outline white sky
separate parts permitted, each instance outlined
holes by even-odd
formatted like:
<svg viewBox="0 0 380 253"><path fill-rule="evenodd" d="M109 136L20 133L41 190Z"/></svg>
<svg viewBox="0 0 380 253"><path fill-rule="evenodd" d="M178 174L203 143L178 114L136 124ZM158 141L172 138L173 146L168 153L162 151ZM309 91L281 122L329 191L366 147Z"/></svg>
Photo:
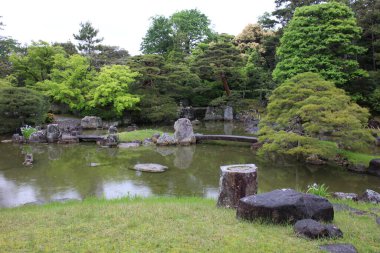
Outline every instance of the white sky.
<svg viewBox="0 0 380 253"><path fill-rule="evenodd" d="M80 22L90 21L95 28L99 29L99 36L104 38L103 44L121 47L129 51L132 55L139 54L140 44L149 26L149 18L155 15L169 16L177 11L196 8L210 18L214 31L237 35L248 23L255 23L259 17L266 11L271 12L274 8L274 0L186 0L137 0L133 1L123 0L66 0L62 1L50 0L1 0L0 11L1 21L6 25L0 33L6 36L10 36L22 43L29 43L33 41L43 40L49 42L62 42L71 41L76 44L72 34L78 32Z"/></svg>

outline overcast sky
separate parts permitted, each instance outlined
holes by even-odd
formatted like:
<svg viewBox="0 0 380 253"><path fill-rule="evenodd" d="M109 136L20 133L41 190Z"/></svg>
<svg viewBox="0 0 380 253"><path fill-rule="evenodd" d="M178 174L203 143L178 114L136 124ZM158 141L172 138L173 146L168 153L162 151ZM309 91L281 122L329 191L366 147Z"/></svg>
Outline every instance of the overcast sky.
<svg viewBox="0 0 380 253"><path fill-rule="evenodd" d="M80 22L90 21L95 28L99 29L99 36L104 37L103 44L121 47L129 51L132 55L139 54L140 44L149 26L149 18L155 15L163 15L168 16L177 11L196 8L208 16L212 23L213 29L220 33L238 34L247 24L256 22L258 17L266 11L271 12L274 8L274 0L234 0L230 1L212 0L138 0L131 1L125 0L67 0L63 1L45 0L1 0L0 12L1 20L5 25L2 35L10 36L22 43L29 43L33 41L43 40L49 42L60 42L71 41L75 43L72 34L78 32Z"/></svg>

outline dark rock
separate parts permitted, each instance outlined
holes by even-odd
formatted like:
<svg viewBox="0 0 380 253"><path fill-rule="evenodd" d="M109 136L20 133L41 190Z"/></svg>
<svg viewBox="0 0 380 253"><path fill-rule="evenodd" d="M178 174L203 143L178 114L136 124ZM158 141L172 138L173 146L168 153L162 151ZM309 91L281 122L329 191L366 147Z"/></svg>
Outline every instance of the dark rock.
<svg viewBox="0 0 380 253"><path fill-rule="evenodd" d="M317 155L314 154L309 156L306 159L306 163L312 164L315 165L321 165L326 164L326 161L323 160Z"/></svg>
<svg viewBox="0 0 380 253"><path fill-rule="evenodd" d="M332 204L327 199L314 195L297 192L291 189L283 189L281 190L276 190L261 194L250 196L240 199L237 209L237 218L248 220L263 219L271 220L272 222L277 223L289 222L294 223L299 220L310 218L316 220L331 221L334 217L334 212Z"/></svg>
<svg viewBox="0 0 380 253"><path fill-rule="evenodd" d="M111 134L117 134L118 132L118 130L116 126L110 126L108 130L108 133Z"/></svg>
<svg viewBox="0 0 380 253"><path fill-rule="evenodd" d="M177 143L175 138L166 133L163 133L157 140L156 144L162 146L172 145L176 145L176 143Z"/></svg>
<svg viewBox="0 0 380 253"><path fill-rule="evenodd" d="M146 164L136 164L133 168L133 170L145 172L152 172L156 173L161 172L165 172L168 168L169 167L158 164L148 163Z"/></svg>
<svg viewBox="0 0 380 253"><path fill-rule="evenodd" d="M357 201L358 199L358 194L354 193L350 193L338 192L334 192L332 195L332 197L339 199L347 199Z"/></svg>
<svg viewBox="0 0 380 253"><path fill-rule="evenodd" d="M361 164L349 164L347 167L348 170L352 172L359 173L367 173L367 167L365 165Z"/></svg>
<svg viewBox="0 0 380 253"><path fill-rule="evenodd" d="M47 141L46 131L39 130L39 131L32 133L29 138L29 142L34 143L46 143Z"/></svg>
<svg viewBox="0 0 380 253"><path fill-rule="evenodd" d="M219 207L236 208L240 199L247 196L253 195L257 193L257 167L253 164L241 164L237 165L233 165L221 166L220 169L219 195L217 205Z"/></svg>
<svg viewBox="0 0 380 253"><path fill-rule="evenodd" d="M146 146L153 145L154 144L151 138L147 138L143 140L145 141L142 142L142 145Z"/></svg>
<svg viewBox="0 0 380 253"><path fill-rule="evenodd" d="M118 134L110 134L108 135L97 142L98 144L99 145L103 147L117 147L119 142Z"/></svg>
<svg viewBox="0 0 380 253"><path fill-rule="evenodd" d="M372 119L368 121L368 126L369 128L378 129L380 128L380 122L374 119Z"/></svg>
<svg viewBox="0 0 380 253"><path fill-rule="evenodd" d="M329 233L326 227L322 224L312 219L304 219L296 222L294 226L294 230L296 234L307 237L313 239L328 237Z"/></svg>
<svg viewBox="0 0 380 253"><path fill-rule="evenodd" d="M351 244L327 244L329 245L324 245L320 246L320 249L331 253L358 253L357 249Z"/></svg>
<svg viewBox="0 0 380 253"><path fill-rule="evenodd" d="M375 142L376 146L380 146L380 137L379 136L377 137L376 138Z"/></svg>
<svg viewBox="0 0 380 253"><path fill-rule="evenodd" d="M230 106L226 106L224 109L223 119L226 121L232 121L233 119L233 108Z"/></svg>
<svg viewBox="0 0 380 253"><path fill-rule="evenodd" d="M193 131L192 125L190 120L185 118L180 118L182 119L179 119L175 122L174 127L175 131L174 136L176 143L182 145L187 145L194 144L196 141Z"/></svg>
<svg viewBox="0 0 380 253"><path fill-rule="evenodd" d="M368 173L372 175L379 176L380 176L380 159L372 159L369 164Z"/></svg>
<svg viewBox="0 0 380 253"><path fill-rule="evenodd" d="M380 194L372 190L368 189L359 197L359 200L366 202L376 203L380 203Z"/></svg>
<svg viewBox="0 0 380 253"><path fill-rule="evenodd" d="M81 127L84 129L94 129L101 128L102 126L102 119L100 117L92 116L85 116L81 121Z"/></svg>
<svg viewBox="0 0 380 253"><path fill-rule="evenodd" d="M59 128L58 124L50 124L48 125L47 126L46 133L46 137L48 142L51 143L57 142L61 136L61 132Z"/></svg>
<svg viewBox="0 0 380 253"><path fill-rule="evenodd" d="M376 222L379 226L380 224L380 217L376 217Z"/></svg>
<svg viewBox="0 0 380 253"><path fill-rule="evenodd" d="M336 226L332 224L326 224L328 225L324 225L328 231L328 237L333 238L339 238L343 237L343 232Z"/></svg>

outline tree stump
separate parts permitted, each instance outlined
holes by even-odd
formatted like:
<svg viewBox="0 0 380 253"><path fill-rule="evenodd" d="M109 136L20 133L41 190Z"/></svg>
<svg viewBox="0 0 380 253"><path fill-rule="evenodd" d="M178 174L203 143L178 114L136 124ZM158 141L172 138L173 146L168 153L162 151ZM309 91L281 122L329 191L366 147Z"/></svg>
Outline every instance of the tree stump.
<svg viewBox="0 0 380 253"><path fill-rule="evenodd" d="M239 165L229 165L220 167L221 171L221 175L219 185L219 195L217 205L219 207L236 208L240 199L247 196L257 194L257 167L253 164L241 164Z"/></svg>

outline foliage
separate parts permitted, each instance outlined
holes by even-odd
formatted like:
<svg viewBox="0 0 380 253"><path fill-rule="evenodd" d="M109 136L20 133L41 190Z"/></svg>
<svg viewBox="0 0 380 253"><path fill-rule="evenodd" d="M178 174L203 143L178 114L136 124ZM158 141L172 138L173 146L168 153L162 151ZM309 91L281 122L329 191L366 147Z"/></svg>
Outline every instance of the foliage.
<svg viewBox="0 0 380 253"><path fill-rule="evenodd" d="M186 54L190 54L191 50L200 42L212 37L212 32L210 28L210 21L207 16L196 9L191 9L189 10L184 10L176 12L168 18L161 16L156 16L151 18L152 22L141 44L141 50L147 54L152 54L156 53L161 54L166 54L173 50L185 53Z"/></svg>
<svg viewBox="0 0 380 253"><path fill-rule="evenodd" d="M68 42L56 42L52 44L52 46L61 47L62 47L66 54L70 56L71 55L78 54L78 50L77 50L75 45L70 41L66 41Z"/></svg>
<svg viewBox="0 0 380 253"><path fill-rule="evenodd" d="M127 93L129 89L130 84L134 82L135 78L139 76L139 73L131 71L128 66L118 65L113 65L111 66L106 66L101 69L99 73L96 77L94 81L95 88L92 91L92 100L88 103L92 107L106 107L110 106L111 110L113 110L116 116L121 116L125 109L131 109L141 100L137 96Z"/></svg>
<svg viewBox="0 0 380 253"><path fill-rule="evenodd" d="M22 49L20 48L20 44L15 40L9 37L6 37L0 36L0 78L3 78L12 73L12 65L9 59L9 57L12 53L21 52L22 52Z"/></svg>
<svg viewBox="0 0 380 253"><path fill-rule="evenodd" d="M58 46L52 46L46 42L41 41L37 42L33 42L27 49L26 54L17 53L13 53L10 57L10 61L13 67L13 74L17 81L17 86L34 86L37 82L41 82L45 80L49 80L52 68L55 60L55 56L59 54L64 54L64 50Z"/></svg>
<svg viewBox="0 0 380 253"><path fill-rule="evenodd" d="M241 82L241 78L240 68L243 64L243 60L237 48L232 43L232 37L223 33L218 38L217 42L211 42L207 44L201 43L194 52L192 62L192 67L201 79L209 81L219 81L223 87L227 96L231 96L231 83L234 87L238 87Z"/></svg>
<svg viewBox="0 0 380 253"><path fill-rule="evenodd" d="M358 27L353 13L348 6L335 2L328 3L297 8L293 17L286 28L279 47L277 49L278 63L273 73L274 81L281 82L297 74L310 71L320 73L325 79L334 81L338 85L342 86L352 79L366 75L364 71L360 69L356 57L357 54L363 53L364 49L353 44L353 41L360 37L360 28Z"/></svg>
<svg viewBox="0 0 380 253"><path fill-rule="evenodd" d="M4 78L0 78L0 89L3 88L13 87L12 86L12 85L10 81Z"/></svg>
<svg viewBox="0 0 380 253"><path fill-rule="evenodd" d="M0 121L2 122L0 125L0 133L5 133L14 131L18 128L24 125L28 124L32 125L36 125L40 124L44 122L46 113L48 109L48 105L44 97L38 93L32 90L25 88L20 88L13 87L9 88L4 88L0 89Z"/></svg>
<svg viewBox="0 0 380 253"><path fill-rule="evenodd" d="M93 81L96 73L92 70L90 70L90 66L89 59L83 56L77 54L67 57L63 54L59 54L54 57L53 61L54 61L51 72L50 79L40 82L35 86L54 101L63 103L69 105L71 110L83 110L87 106L87 102L90 98L89 97L90 92L94 87Z"/></svg>
<svg viewBox="0 0 380 253"><path fill-rule="evenodd" d="M20 128L21 132L23 136L26 140L29 140L30 136L34 133L37 132L37 129L32 127L28 125L25 126Z"/></svg>
<svg viewBox="0 0 380 253"><path fill-rule="evenodd" d="M127 132L122 132L118 134L119 136L119 140L122 142L140 141L144 141L145 139L150 138L156 133L160 134L164 133L162 131L154 129L145 129L143 130L138 130Z"/></svg>
<svg viewBox="0 0 380 253"><path fill-rule="evenodd" d="M308 185L306 193L312 194L327 198L327 197L331 196L330 195L328 191L328 187L323 184L319 185L315 183L311 185Z"/></svg>
<svg viewBox="0 0 380 253"><path fill-rule="evenodd" d="M270 97L266 116L260 121L260 140L266 142L263 147L261 152L276 152L294 155L303 155L316 154L325 157L329 157L334 156L334 148L334 143L327 148L318 140L328 140L334 142L343 148L357 150L363 150L373 143L373 138L369 131L365 127L367 123L369 114L367 110L360 107L347 96L344 91L335 87L333 83L322 79L318 74L310 73L304 73L296 76L286 81L274 90L272 96Z"/></svg>
<svg viewBox="0 0 380 253"><path fill-rule="evenodd" d="M265 47L264 49L263 44L265 37L273 35L272 34L272 32L267 30L263 29L261 25L257 24L248 24L243 30L243 31L234 38L234 42L242 52L250 51L252 50L260 52L265 52Z"/></svg>
<svg viewBox="0 0 380 253"><path fill-rule="evenodd" d="M73 37L78 41L78 45L77 46L79 51L86 55L92 55L93 52L98 48L98 44L103 41L103 38L98 38L98 33L99 31L93 27L91 23L88 21L84 23L80 23L80 29L78 33L79 34L73 34Z"/></svg>
<svg viewBox="0 0 380 253"><path fill-rule="evenodd" d="M127 58L130 56L127 50L115 46L99 45L97 49L97 53L93 55L91 61L93 66L99 71L102 66L109 65L125 65L126 63Z"/></svg>
<svg viewBox="0 0 380 253"><path fill-rule="evenodd" d="M179 251L190 252L222 252L268 252L299 253L303 252L314 253L320 252L319 246L327 240L308 240L295 236L292 225L274 225L259 221L253 222L243 222L235 218L236 210L231 209L215 208L215 199L181 197L177 198L165 197L150 197L148 198L126 198L110 200L102 199L86 199L82 202L76 201L65 203L52 203L42 206L25 206L18 208L1 208L0 213L1 217L0 224L0 250L7 252L36 252L40 251L57 252L90 252L95 250L101 252L175 252ZM349 243L354 245L359 252L379 252L380 248L378 241L378 227L372 215L353 215L349 212L335 212L333 223L348 235L334 240L334 243ZM359 202L330 200L358 209L379 214L378 205Z"/></svg>

